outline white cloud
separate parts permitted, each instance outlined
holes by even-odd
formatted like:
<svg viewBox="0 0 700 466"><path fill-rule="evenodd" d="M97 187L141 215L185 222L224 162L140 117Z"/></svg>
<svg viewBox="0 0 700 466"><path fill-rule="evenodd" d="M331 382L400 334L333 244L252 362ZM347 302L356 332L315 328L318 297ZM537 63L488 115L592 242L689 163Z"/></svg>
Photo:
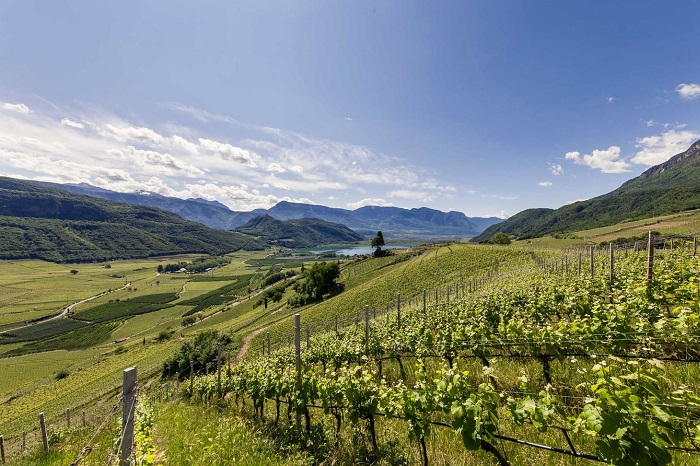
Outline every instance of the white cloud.
<svg viewBox="0 0 700 466"><path fill-rule="evenodd" d="M199 138L198 140L202 148L206 150L218 154L223 160L232 160L241 162L251 167L257 167L256 160L260 158L259 156L245 149L226 143L222 143L214 140L203 138Z"/></svg>
<svg viewBox="0 0 700 466"><path fill-rule="evenodd" d="M172 143L175 147L183 148L184 149L191 154L195 155L198 154L198 147L197 145L178 135L175 135L169 138Z"/></svg>
<svg viewBox="0 0 700 466"><path fill-rule="evenodd" d="M28 106L22 103L13 104L9 103L3 103L0 108L4 110L12 111L15 112L23 114L27 114L31 112L31 111Z"/></svg>
<svg viewBox="0 0 700 466"><path fill-rule="evenodd" d="M395 205L388 202L381 198L366 198L355 202L351 202L346 204L347 208L354 210L362 207L369 206L375 206L392 207Z"/></svg>
<svg viewBox="0 0 700 466"><path fill-rule="evenodd" d="M302 166L298 165L294 165L289 168L289 170L295 173L300 174L304 172L304 170Z"/></svg>
<svg viewBox="0 0 700 466"><path fill-rule="evenodd" d="M283 173L287 171L287 170L282 167L279 163L273 162L268 165L267 170L268 171L274 173Z"/></svg>
<svg viewBox="0 0 700 466"><path fill-rule="evenodd" d="M655 135L637 139L636 143L636 147L640 149L631 159L633 163L649 166L657 165L666 161L673 156L684 151L694 142L700 138L700 133L691 131L677 131L672 129L659 135Z"/></svg>
<svg viewBox="0 0 700 466"><path fill-rule="evenodd" d="M564 169L563 168L560 164L556 163L548 163L548 168L550 172L551 173L556 176L562 175L564 173Z"/></svg>
<svg viewBox="0 0 700 466"><path fill-rule="evenodd" d="M581 156L580 152L570 152L566 153L565 158L572 161L576 164L591 167L589 168L598 169L603 173L619 173L628 172L630 165L625 160L621 158L620 153L621 149L617 146L612 146L605 150L595 150L590 154L586 154Z"/></svg>
<svg viewBox="0 0 700 466"><path fill-rule="evenodd" d="M538 182L538 186L543 187L551 187L553 183L548 181Z"/></svg>
<svg viewBox="0 0 700 466"><path fill-rule="evenodd" d="M682 83L684 84L680 84L675 88L680 97L685 100L691 100L700 97L700 84L694 83L688 84Z"/></svg>
<svg viewBox="0 0 700 466"><path fill-rule="evenodd" d="M651 119L645 122L647 127L652 127L658 124L655 120Z"/></svg>
<svg viewBox="0 0 700 466"><path fill-rule="evenodd" d="M400 190L394 190L389 193L389 197L395 197L407 199L419 200L423 202L432 202L433 198L430 194L424 191L414 191L406 189Z"/></svg>
<svg viewBox="0 0 700 466"><path fill-rule="evenodd" d="M515 200L519 198L516 196L509 196L497 194L482 194L481 197L486 198L490 198L502 200Z"/></svg>
<svg viewBox="0 0 700 466"><path fill-rule="evenodd" d="M607 98L607 103L613 103L616 99L615 97L611 96Z"/></svg>
<svg viewBox="0 0 700 466"><path fill-rule="evenodd" d="M162 173L172 175L179 171L190 177L200 176L204 175L204 171L193 165L181 161L170 154L166 153L160 153L156 151L136 149L134 146L128 146L127 150L129 155L137 167L143 170L153 169L153 166L160 168Z"/></svg>
<svg viewBox="0 0 700 466"><path fill-rule="evenodd" d="M144 127L120 126L116 126L112 124L108 124L104 127L103 132L105 135L110 136L120 142L140 142L144 143L149 142L157 144L161 144L165 141L164 137L152 130Z"/></svg>
<svg viewBox="0 0 700 466"><path fill-rule="evenodd" d="M498 217L502 219L507 219L512 215L506 211L501 211Z"/></svg>
<svg viewBox="0 0 700 466"><path fill-rule="evenodd" d="M85 128L85 125L77 121L70 120L67 118L65 118L61 120L61 124L64 126L69 126L72 128L82 129Z"/></svg>
<svg viewBox="0 0 700 466"><path fill-rule="evenodd" d="M588 200L587 198L581 198L579 199L571 200L565 203L567 205Z"/></svg>

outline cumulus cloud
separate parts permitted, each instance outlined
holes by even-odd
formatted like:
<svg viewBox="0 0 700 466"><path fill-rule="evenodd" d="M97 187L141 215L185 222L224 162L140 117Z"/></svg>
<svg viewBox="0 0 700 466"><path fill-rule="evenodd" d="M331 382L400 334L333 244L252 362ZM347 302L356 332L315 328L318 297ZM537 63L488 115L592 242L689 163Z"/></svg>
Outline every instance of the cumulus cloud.
<svg viewBox="0 0 700 466"><path fill-rule="evenodd" d="M287 171L287 170L282 167L279 163L273 162L268 165L267 170L268 171L274 173L283 173Z"/></svg>
<svg viewBox="0 0 700 466"><path fill-rule="evenodd" d="M79 129L84 129L85 125L82 123L71 120L67 118L63 118L60 123L64 126L66 126Z"/></svg>
<svg viewBox="0 0 700 466"><path fill-rule="evenodd" d="M369 206L396 207L394 205L381 198L366 198L355 202L351 202L346 204L347 208L354 210L362 207Z"/></svg>
<svg viewBox="0 0 700 466"><path fill-rule="evenodd" d="M428 192L422 191L416 191L405 189L395 190L389 193L389 197L396 197L406 199L419 200L423 202L432 202L433 198Z"/></svg>
<svg viewBox="0 0 700 466"><path fill-rule="evenodd" d="M607 103L613 103L616 99L615 97L611 96L609 97L607 97Z"/></svg>
<svg viewBox="0 0 700 466"><path fill-rule="evenodd" d="M548 181L538 182L538 186L543 187L551 187L553 183Z"/></svg>
<svg viewBox="0 0 700 466"><path fill-rule="evenodd" d="M142 127L120 126L116 126L112 124L107 124L103 129L104 134L113 138L120 142L127 142L131 141L144 143L149 142L160 144L165 141L164 137L149 128Z"/></svg>
<svg viewBox="0 0 700 466"><path fill-rule="evenodd" d="M564 173L564 169L563 168L560 164L556 163L548 163L548 168L550 172L551 173L556 176L562 175Z"/></svg>
<svg viewBox="0 0 700 466"><path fill-rule="evenodd" d="M204 175L204 171L193 165L184 162L167 153L161 153L156 151L136 149L134 146L127 146L128 154L138 168L144 169L148 167L149 165L159 167L164 170L164 173L172 175L176 172L183 172L187 177L192 177Z"/></svg>
<svg viewBox="0 0 700 466"><path fill-rule="evenodd" d="M257 167L255 160L260 158L257 155L245 149L228 144L205 138L199 138L198 140L202 148L210 152L218 154L223 160L231 160L241 162L252 167Z"/></svg>
<svg viewBox="0 0 700 466"><path fill-rule="evenodd" d="M676 87L676 91L682 99L687 100L691 100L700 97L700 84L694 83L687 84L683 83L684 84L680 84Z"/></svg>
<svg viewBox="0 0 700 466"><path fill-rule="evenodd" d="M31 112L31 111L28 106L22 103L13 104L11 103L2 103L1 107L4 111L5 110L11 111L23 114L27 114Z"/></svg>
<svg viewBox="0 0 700 466"><path fill-rule="evenodd" d="M566 153L565 158L572 161L576 164L590 167L590 168L599 170L603 173L621 173L629 171L630 164L621 158L620 147L616 146L612 146L605 150L600 150L596 149L589 154L581 155L580 152L570 152Z"/></svg>
<svg viewBox="0 0 700 466"><path fill-rule="evenodd" d="M636 143L636 147L640 149L631 159L633 163L649 166L657 165L666 161L673 156L684 151L694 142L700 138L700 133L686 130L682 131L670 130L659 135L655 135L637 139Z"/></svg>

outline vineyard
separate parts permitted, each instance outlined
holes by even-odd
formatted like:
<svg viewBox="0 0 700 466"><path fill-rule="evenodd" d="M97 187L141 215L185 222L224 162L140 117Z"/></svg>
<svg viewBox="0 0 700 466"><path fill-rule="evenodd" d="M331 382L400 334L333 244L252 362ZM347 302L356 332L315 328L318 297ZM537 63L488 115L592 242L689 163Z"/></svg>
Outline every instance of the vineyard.
<svg viewBox="0 0 700 466"><path fill-rule="evenodd" d="M569 464L562 461L606 462L614 464L698 464L700 449L700 392L697 365L700 360L700 266L692 248L657 251L652 276L647 267L647 250L612 249L589 257L581 251L545 254L535 251L503 252L500 260L517 259L515 268L486 256L481 264L485 280L458 282L430 303L427 294L417 294L412 306L376 313L383 306L366 307L361 315L335 330L314 334L301 349L301 319L297 316L296 347L283 348L213 375L197 378L185 385L186 393L196 399L216 400L230 393L241 407L251 401L257 417L295 434L302 444L317 443L321 434L330 445L345 439L365 447L369 459L378 460L395 439L381 438L400 422L412 448L407 456L423 464ZM445 460L445 438L453 439L448 448L452 456ZM463 453L453 448L459 440Z"/></svg>

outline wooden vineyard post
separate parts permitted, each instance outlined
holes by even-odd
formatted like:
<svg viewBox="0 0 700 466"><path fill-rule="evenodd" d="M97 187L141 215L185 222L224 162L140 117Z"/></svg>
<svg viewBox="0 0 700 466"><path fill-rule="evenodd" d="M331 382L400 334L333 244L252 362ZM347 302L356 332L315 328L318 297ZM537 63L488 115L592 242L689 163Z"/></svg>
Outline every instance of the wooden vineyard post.
<svg viewBox="0 0 700 466"><path fill-rule="evenodd" d="M582 251L579 250L578 265L578 275L580 278L582 267Z"/></svg>
<svg viewBox="0 0 700 466"><path fill-rule="evenodd" d="M335 321L335 331L337 335L338 332L338 318L336 314Z"/></svg>
<svg viewBox="0 0 700 466"><path fill-rule="evenodd" d="M370 319L369 306L365 306L365 339L366 353L369 358L369 347L370 343L369 339L370 329Z"/></svg>
<svg viewBox="0 0 700 466"><path fill-rule="evenodd" d="M612 286L614 282L614 250L613 245L611 242L609 245L610 266L610 285Z"/></svg>
<svg viewBox="0 0 700 466"><path fill-rule="evenodd" d="M647 254L648 252L647 271L647 292L652 284L653 276L653 259L654 253L653 236L651 231L649 231L648 237Z"/></svg>
<svg viewBox="0 0 700 466"><path fill-rule="evenodd" d="M180 376L179 372L176 372L175 377L175 393L176 395L179 391L179 376Z"/></svg>
<svg viewBox="0 0 700 466"><path fill-rule="evenodd" d="M310 347L310 341L311 333L309 324L306 324L306 349L308 350Z"/></svg>
<svg viewBox="0 0 700 466"><path fill-rule="evenodd" d="M132 453L134 440L134 414L136 402L137 380L137 374L136 367L131 367L124 370L123 375L123 401L122 424L121 466L130 466L130 457Z"/></svg>
<svg viewBox="0 0 700 466"><path fill-rule="evenodd" d="M400 292L397 296L397 327L400 328L401 326L401 297Z"/></svg>
<svg viewBox="0 0 700 466"><path fill-rule="evenodd" d="M435 292L435 305L438 305L439 303L439 291L436 287Z"/></svg>
<svg viewBox="0 0 700 466"><path fill-rule="evenodd" d="M71 425L71 419L70 412L70 408L67 408L66 411L66 420L67 428L70 429Z"/></svg>
<svg viewBox="0 0 700 466"><path fill-rule="evenodd" d="M86 414L84 409L81 413L82 421L82 426L85 427L86 425Z"/></svg>
<svg viewBox="0 0 700 466"><path fill-rule="evenodd" d="M427 308L426 300L427 296L427 290L424 290L423 293L423 312L426 312Z"/></svg>
<svg viewBox="0 0 700 466"><path fill-rule="evenodd" d="M446 288L446 303L449 304L450 300L450 288L449 284Z"/></svg>
<svg viewBox="0 0 700 466"><path fill-rule="evenodd" d="M26 431L23 431L22 434L22 439L21 452L24 452L26 449Z"/></svg>
<svg viewBox="0 0 700 466"><path fill-rule="evenodd" d="M591 279L594 279L594 248L592 245L590 248L590 267Z"/></svg>
<svg viewBox="0 0 700 466"><path fill-rule="evenodd" d="M4 443L4 436L2 435L0 435L0 458L2 462L2 464L5 464L6 461Z"/></svg>
<svg viewBox="0 0 700 466"><path fill-rule="evenodd" d="M48 435L47 430L44 413L42 411L39 415L40 425L44 451L47 455L49 452Z"/></svg>
<svg viewBox="0 0 700 466"><path fill-rule="evenodd" d="M695 235L693 238L693 257L695 257L697 252L697 238Z"/></svg>
<svg viewBox="0 0 700 466"><path fill-rule="evenodd" d="M194 394L193 393L193 388L194 370L194 365L192 360L190 360L190 395Z"/></svg>
<svg viewBox="0 0 700 466"><path fill-rule="evenodd" d="M221 343L217 341L216 349L217 347L217 395L220 400L222 394L221 391Z"/></svg>
<svg viewBox="0 0 700 466"><path fill-rule="evenodd" d="M295 387L297 396L301 393L302 385L301 362L300 351L301 347L300 336L300 314L296 313L295 316L295 332L294 336L295 352L296 380ZM295 426L298 433L301 433L301 414L297 405L296 409Z"/></svg>

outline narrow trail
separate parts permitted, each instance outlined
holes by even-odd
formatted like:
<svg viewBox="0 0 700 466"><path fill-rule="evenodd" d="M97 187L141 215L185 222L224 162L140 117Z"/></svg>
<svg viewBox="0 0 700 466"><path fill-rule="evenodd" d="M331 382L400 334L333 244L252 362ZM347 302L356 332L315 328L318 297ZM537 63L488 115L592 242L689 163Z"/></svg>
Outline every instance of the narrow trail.
<svg viewBox="0 0 700 466"><path fill-rule="evenodd" d="M245 356L249 350L251 346L251 340L259 334L267 329L267 326L255 330L247 335L243 338L243 343L237 354L235 356L233 360L233 365L237 365Z"/></svg>
<svg viewBox="0 0 700 466"><path fill-rule="evenodd" d="M88 302L114 292L119 291L125 289L131 285L131 281L120 288L115 289L110 291L106 291L98 294L91 297L86 298L82 300L69 305L60 313L56 315L38 322L32 323L1 332L0 333L1 334L14 331L32 326L41 323L61 318L64 318L70 314L75 306Z"/></svg>

